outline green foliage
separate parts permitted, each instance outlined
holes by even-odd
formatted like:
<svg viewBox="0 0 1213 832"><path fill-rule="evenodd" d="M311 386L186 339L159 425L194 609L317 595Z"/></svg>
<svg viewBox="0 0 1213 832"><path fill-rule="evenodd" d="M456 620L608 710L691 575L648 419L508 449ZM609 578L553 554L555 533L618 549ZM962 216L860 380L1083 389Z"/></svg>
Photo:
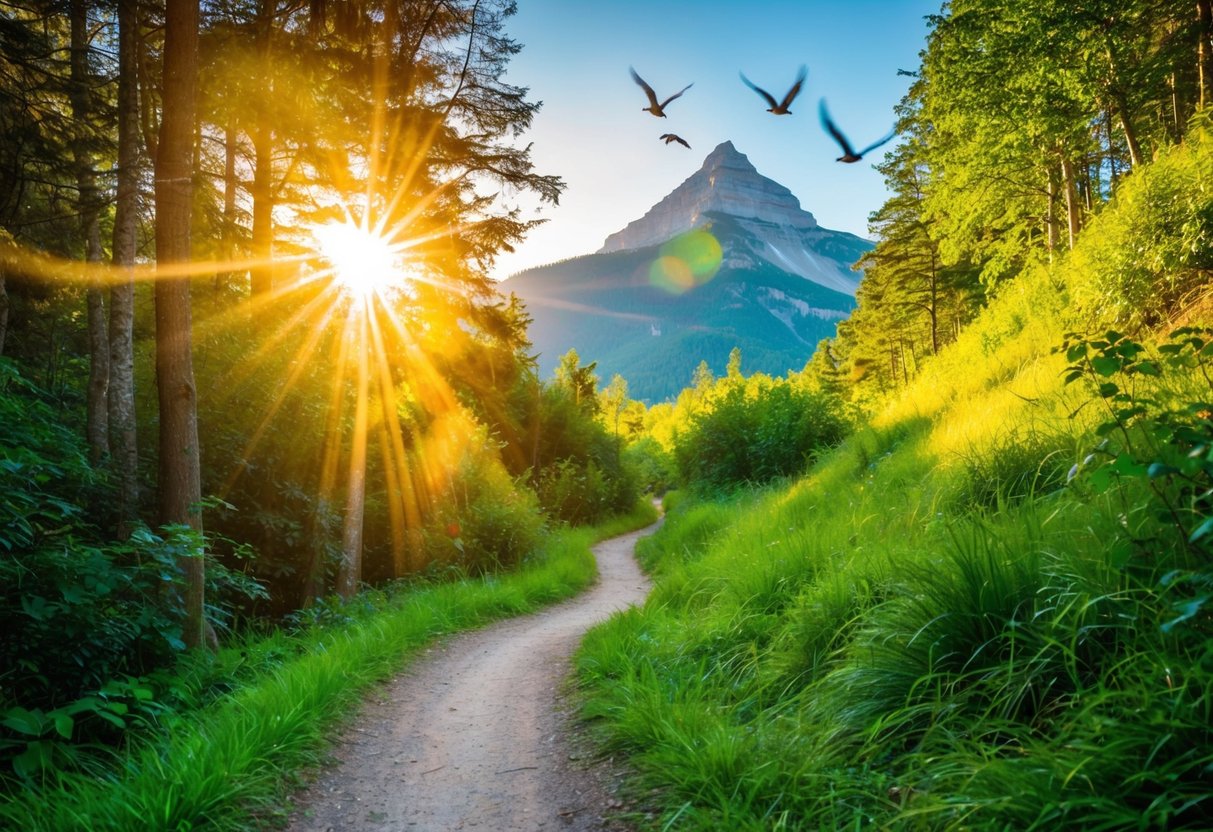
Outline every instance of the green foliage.
<svg viewBox="0 0 1213 832"><path fill-rule="evenodd" d="M481 430L455 469L444 493L437 496L438 507L425 530L425 563L439 566L454 566L468 574L482 574L516 566L539 547L545 533L545 521L534 493L510 477Z"/></svg>
<svg viewBox="0 0 1213 832"><path fill-rule="evenodd" d="M803 471L816 454L841 440L847 428L838 400L797 387L789 381L756 376L747 381L738 376L720 380L712 394L710 405L692 414L684 431L679 433L674 453L682 480L697 487L709 489L726 489L747 483L758 484Z"/></svg>
<svg viewBox="0 0 1213 832"><path fill-rule="evenodd" d="M127 730L151 718L159 707L141 677L172 661L185 648L181 639L183 579L177 563L180 556L208 557L209 619L219 629L229 622L232 604L265 595L260 585L213 562L208 553L217 542L186 527L166 527L157 533L140 526L125 541L113 541L90 521L90 502L103 498L103 477L89 465L81 439L55 419L43 393L20 376L12 363L0 359L0 547L0 629L7 635L0 643L3 691L0 697L0 761L11 764L17 773L28 778L85 743L118 743Z"/></svg>
<svg viewBox="0 0 1213 832"><path fill-rule="evenodd" d="M1207 606L1213 608L1213 422L1209 417L1213 410L1213 330L1201 326L1176 328L1154 357L1145 346L1113 330L1093 339L1071 334L1061 348L1068 361L1066 383L1084 381L1093 389L1107 416L1094 430L1102 439L1091 454L1072 468L1069 476L1098 495L1113 490L1124 496L1123 530L1109 546L1115 563L1156 579L1159 594L1168 599L1172 615L1160 628L1176 637L1194 639L1193 649L1213 635ZM1160 565L1158 550L1176 549L1186 556ZM1150 387L1144 390L1141 381L1149 379Z"/></svg>
<svg viewBox="0 0 1213 832"><path fill-rule="evenodd" d="M553 534L518 572L390 593L374 592L351 607L342 619L324 627L306 627L289 638L280 633L222 650L214 657L196 656L176 684L195 691L186 697L198 698L202 686L221 691L184 707L178 717L159 719L159 733L141 738L116 755L101 777L92 776L96 766L80 771L61 758L42 771L40 781L0 803L0 824L29 831L78 829L83 817L91 830L178 830L187 828L248 829L252 813L262 818L281 816L282 799L297 769L317 762L330 729L344 717L365 689L399 670L402 662L436 637L528 611L569 596L592 582L596 569L588 547L600 534L595 528ZM45 715L12 715L13 723L34 730L45 727ZM635 527L651 521L651 511L635 511L628 516ZM143 689L135 686L130 695L145 697Z"/></svg>
<svg viewBox="0 0 1213 832"><path fill-rule="evenodd" d="M564 379L544 388L540 400L537 466L530 475L541 506L555 519L572 524L598 523L613 514L625 512L634 505L638 492L637 474L624 458L622 437L609 432L597 417L599 405L592 378L583 372L593 368L576 368L576 353L571 351L572 369L566 368Z"/></svg>
<svg viewBox="0 0 1213 832"><path fill-rule="evenodd" d="M1157 325L1207 291L1208 274L1213 265L1213 129L1206 111L1193 119L1183 144L1167 149L1149 166L1148 175L1130 177L1117 189L1117 210L1104 213L1092 222L1083 245L1075 251L1074 264L1084 273L1075 297L1084 311L1100 320L1119 323Z"/></svg>

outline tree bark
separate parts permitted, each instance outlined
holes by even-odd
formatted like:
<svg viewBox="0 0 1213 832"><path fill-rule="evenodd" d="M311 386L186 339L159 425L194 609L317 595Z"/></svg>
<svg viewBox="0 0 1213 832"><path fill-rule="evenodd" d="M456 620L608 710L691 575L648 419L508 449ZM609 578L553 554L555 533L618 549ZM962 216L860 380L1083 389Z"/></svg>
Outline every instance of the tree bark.
<svg viewBox="0 0 1213 832"><path fill-rule="evenodd" d="M78 190L79 223L85 247L85 261L91 264L99 264L102 257L99 218L101 207L90 143L92 104L92 80L88 58L88 4L83 0L71 0L69 9L70 23L70 101L75 129L72 143ZM101 461L109 452L107 394L109 382L109 355L104 286L98 273L90 277L86 296L90 368L87 392L87 412L86 431L91 461L95 464Z"/></svg>
<svg viewBox="0 0 1213 832"><path fill-rule="evenodd" d="M1213 82L1213 0L1196 0L1198 45L1197 62L1199 85L1199 106L1203 108L1210 102L1213 91L1210 86Z"/></svg>
<svg viewBox="0 0 1213 832"><path fill-rule="evenodd" d="M238 182L236 171L237 143L237 129L233 117L225 129L224 142L224 190L223 215L220 248L220 255L224 265L216 274L215 289L217 293L225 288L233 278L230 264L235 259L237 218L236 209Z"/></svg>
<svg viewBox="0 0 1213 832"><path fill-rule="evenodd" d="M1068 240L1069 248L1073 249L1080 230L1080 206L1077 193L1073 164L1068 158L1063 156L1061 162L1063 184L1067 213Z"/></svg>
<svg viewBox="0 0 1213 832"><path fill-rule="evenodd" d="M1047 174L1047 212L1045 220L1046 228L1047 249L1051 255L1057 249L1059 242L1059 226L1057 216L1057 185L1055 169L1050 167Z"/></svg>
<svg viewBox="0 0 1213 832"><path fill-rule="evenodd" d="M186 524L201 531L200 453L197 428L196 391L192 365L190 281L187 276L161 276L155 284L156 368L160 420L159 503L162 524ZM190 261L193 137L196 103L199 0L167 0L165 22L163 104L155 172L157 265L174 266ZM204 644L204 553L196 552L178 559L186 581L184 640L189 648L198 648Z"/></svg>
<svg viewBox="0 0 1213 832"><path fill-rule="evenodd" d="M134 290L132 270L136 258L138 223L139 142L138 37L137 0L118 0L118 156L117 187L112 246L112 257L115 275L110 292L109 347L110 355L109 417L113 467L118 495L118 535L125 538L138 514L138 468L133 355Z"/></svg>
<svg viewBox="0 0 1213 832"><path fill-rule="evenodd" d="M251 256L254 264L250 270L251 293L254 297L267 294L272 290L273 275L272 262L273 222L273 128L271 122L269 103L272 88L260 90L257 100L256 119L252 137L254 156L254 174L251 192L252 206ZM256 49L262 73L262 84L270 85L275 0L259 0L255 37Z"/></svg>
<svg viewBox="0 0 1213 832"><path fill-rule="evenodd" d="M1110 45L1106 49L1108 65L1107 89L1114 112L1122 127L1130 155L1131 166L1135 169L1144 163L1144 159L1136 131L1133 125L1129 108L1125 94L1120 84L1117 61Z"/></svg>
<svg viewBox="0 0 1213 832"><path fill-rule="evenodd" d="M347 500L343 528L342 556L337 577L336 592L348 601L356 593L361 574L363 527L364 516L369 402L369 360L367 315L369 311L365 306L351 313L360 315L358 354L358 383L347 490Z"/></svg>

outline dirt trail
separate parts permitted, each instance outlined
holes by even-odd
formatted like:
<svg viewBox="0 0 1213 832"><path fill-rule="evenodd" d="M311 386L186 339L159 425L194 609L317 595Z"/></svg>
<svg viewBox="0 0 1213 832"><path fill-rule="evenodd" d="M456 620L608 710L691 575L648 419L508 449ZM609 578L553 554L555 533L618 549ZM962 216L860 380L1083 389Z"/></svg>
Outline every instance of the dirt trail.
<svg viewBox="0 0 1213 832"><path fill-rule="evenodd" d="M426 653L369 700L355 724L337 741L336 763L296 800L290 832L417 830L585 830L611 828L603 818L610 800L601 782L604 776L573 762L567 731L568 716L559 703L559 689L570 668L568 661L586 630L615 611L643 601L649 585L631 555L638 538L656 529L652 527L599 543L595 548L601 578L589 592L543 611L458 636Z"/></svg>

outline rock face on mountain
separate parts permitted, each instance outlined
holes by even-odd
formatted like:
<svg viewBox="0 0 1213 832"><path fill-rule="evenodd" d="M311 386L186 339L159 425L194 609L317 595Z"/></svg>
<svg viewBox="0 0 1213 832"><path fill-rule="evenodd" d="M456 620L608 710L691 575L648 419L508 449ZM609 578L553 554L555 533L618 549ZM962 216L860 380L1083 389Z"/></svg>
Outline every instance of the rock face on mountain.
<svg viewBox="0 0 1213 832"><path fill-rule="evenodd" d="M583 362L594 361L604 383L616 372L628 379L630 396L652 402L671 397L688 384L700 360L722 373L732 348L741 347L744 370L780 374L803 367L820 339L832 335L837 321L849 315L860 275L850 268L872 245L853 235L821 228L787 188L765 177L728 141L713 150L698 170L639 219L607 238L600 252L519 273L501 286L524 300L534 321L530 331L545 376L568 349L575 348Z"/></svg>
<svg viewBox="0 0 1213 832"><path fill-rule="evenodd" d="M599 253L640 248L662 242L702 224L705 213L714 212L794 229L813 229L818 225L811 213L802 210L798 199L784 186L759 174L747 157L727 141L715 148L705 159L703 166L640 218L607 238Z"/></svg>

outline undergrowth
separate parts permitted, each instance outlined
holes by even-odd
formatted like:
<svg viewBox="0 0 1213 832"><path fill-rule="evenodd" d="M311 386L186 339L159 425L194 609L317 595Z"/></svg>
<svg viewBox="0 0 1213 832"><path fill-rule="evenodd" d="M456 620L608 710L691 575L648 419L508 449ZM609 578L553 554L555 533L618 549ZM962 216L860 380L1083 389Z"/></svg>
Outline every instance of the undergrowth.
<svg viewBox="0 0 1213 832"><path fill-rule="evenodd" d="M330 730L347 715L365 689L399 669L404 661L438 636L532 610L576 593L593 581L597 571L588 547L597 540L650 523L656 510L646 503L600 527L571 530L556 534L516 572L467 579L390 594L373 593L342 607L341 620L315 620L293 634L282 632L196 659L178 676L182 698L198 702L198 707L163 716L153 730L107 760L95 760L80 769L46 769L40 782L15 790L0 804L0 827L27 830L122 830L247 829L253 816L263 821L281 815L282 797L299 770L318 761Z"/></svg>

